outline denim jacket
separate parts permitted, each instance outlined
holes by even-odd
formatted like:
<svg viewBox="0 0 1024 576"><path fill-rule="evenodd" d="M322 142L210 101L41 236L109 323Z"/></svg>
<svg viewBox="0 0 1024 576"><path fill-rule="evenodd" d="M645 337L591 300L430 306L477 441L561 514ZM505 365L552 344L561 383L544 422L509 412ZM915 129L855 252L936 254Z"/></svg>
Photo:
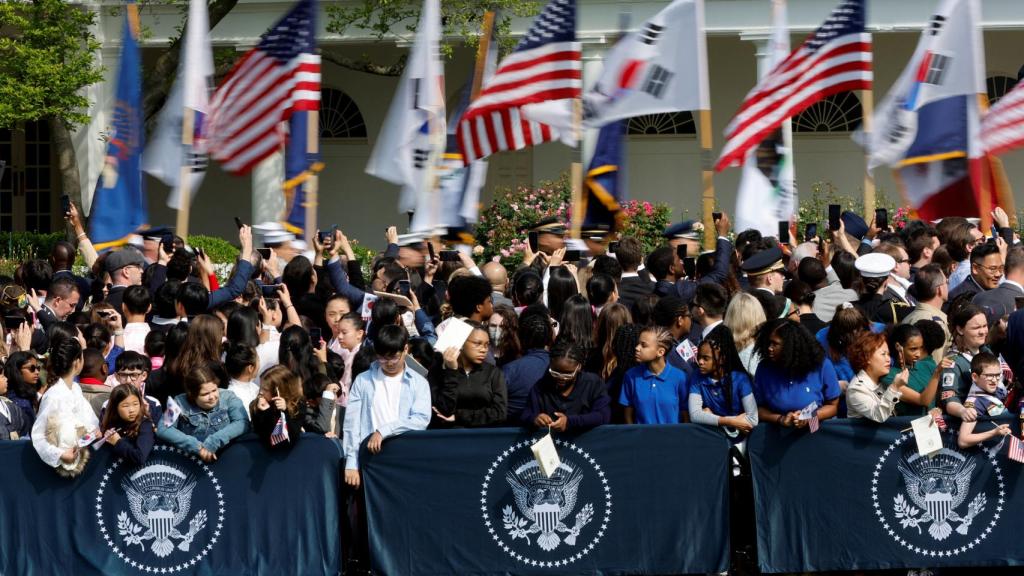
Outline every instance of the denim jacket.
<svg viewBox="0 0 1024 576"><path fill-rule="evenodd" d="M345 457L345 470L359 470L358 456L361 443L375 431L379 431L385 439L409 431L426 429L431 416L431 395L428 382L424 377L407 368L402 375L402 383L399 400L399 419L373 428L372 411L375 389L375 382L382 381L385 377L378 362L374 362L369 369L356 377L350 390L345 415L343 439L343 449Z"/></svg>
<svg viewBox="0 0 1024 576"><path fill-rule="evenodd" d="M250 425L245 406L232 391L222 389L219 393L219 404L207 412L192 404L183 393L174 398L182 412L173 426L167 427L161 418L158 429L158 437L164 441L190 453L198 453L201 447L205 447L208 451L216 452L234 439L249 431Z"/></svg>

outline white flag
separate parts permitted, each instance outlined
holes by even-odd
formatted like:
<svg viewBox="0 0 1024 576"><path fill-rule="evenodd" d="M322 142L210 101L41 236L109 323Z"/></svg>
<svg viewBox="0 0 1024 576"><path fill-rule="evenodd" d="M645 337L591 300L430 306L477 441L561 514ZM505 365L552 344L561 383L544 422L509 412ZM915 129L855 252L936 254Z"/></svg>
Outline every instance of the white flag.
<svg viewBox="0 0 1024 576"><path fill-rule="evenodd" d="M186 30L179 63L178 75L160 115L156 133L144 154L143 169L172 188L166 205L177 210L180 205L181 174L183 166L191 166L189 187L193 198L204 177L207 165L204 124L209 110L209 99L214 71L209 35L207 4L205 0L191 0ZM182 145L182 127L186 108L193 111L193 142L191 146Z"/></svg>
<svg viewBox="0 0 1024 576"><path fill-rule="evenodd" d="M912 59L876 111L873 131L869 135L859 131L853 136L866 147L869 155L869 170L884 165L899 167L908 156L918 156L912 146L917 139L925 140L936 126L919 126L919 112L930 104L964 107L955 103L960 97L986 93L984 49L981 32L980 4L975 0L943 0L923 32ZM972 126L965 130L958 148L977 147L975 156L981 153L978 137L978 118L970 118ZM947 116L945 129L955 123L965 123L962 118ZM977 106L971 105L967 109L973 117L978 115ZM934 139L949 142L948 137ZM946 153L950 150L939 150L935 153Z"/></svg>
<svg viewBox="0 0 1024 576"><path fill-rule="evenodd" d="M584 95L584 123L589 127L599 127L616 120L642 115L690 110L710 109L703 0L676 0L642 25L640 30L626 35L608 52L601 75L592 89Z"/></svg>
<svg viewBox="0 0 1024 576"><path fill-rule="evenodd" d="M366 168L366 173L396 184L403 186L399 202L399 211L406 212L416 209L417 197L433 186L433 165L439 161L446 145L444 82L443 64L440 58L441 22L439 0L424 0L417 36L398 87Z"/></svg>
<svg viewBox="0 0 1024 576"><path fill-rule="evenodd" d="M779 221L789 221L797 209L797 195L795 190L791 120L786 120L781 128L768 136L756 147L751 149L746 155L737 197L736 213L736 230L756 229L766 236L777 236ZM773 33L762 77L778 66L790 53L786 0L773 0Z"/></svg>

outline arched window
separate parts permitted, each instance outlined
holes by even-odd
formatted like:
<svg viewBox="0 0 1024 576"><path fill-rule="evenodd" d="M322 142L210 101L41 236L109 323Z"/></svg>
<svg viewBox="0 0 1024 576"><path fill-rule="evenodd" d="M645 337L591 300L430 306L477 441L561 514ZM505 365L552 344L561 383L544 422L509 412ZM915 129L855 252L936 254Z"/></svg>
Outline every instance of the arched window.
<svg viewBox="0 0 1024 576"><path fill-rule="evenodd" d="M366 126L362 115L355 102L344 92L329 88L322 88L321 93L320 120L320 138L344 139L367 138Z"/></svg>
<svg viewBox="0 0 1024 576"><path fill-rule="evenodd" d="M1015 87L1017 83L1017 79L1006 76L997 75L986 79L987 94L990 105L994 104Z"/></svg>
<svg viewBox="0 0 1024 576"><path fill-rule="evenodd" d="M846 91L828 97L814 104L795 117L793 121L793 131L801 133L835 133L852 132L860 126L863 116L863 110L859 99L853 91Z"/></svg>
<svg viewBox="0 0 1024 576"><path fill-rule="evenodd" d="M627 126L627 134L632 135L696 135L696 125L692 113L688 111L667 113L639 116L631 118Z"/></svg>

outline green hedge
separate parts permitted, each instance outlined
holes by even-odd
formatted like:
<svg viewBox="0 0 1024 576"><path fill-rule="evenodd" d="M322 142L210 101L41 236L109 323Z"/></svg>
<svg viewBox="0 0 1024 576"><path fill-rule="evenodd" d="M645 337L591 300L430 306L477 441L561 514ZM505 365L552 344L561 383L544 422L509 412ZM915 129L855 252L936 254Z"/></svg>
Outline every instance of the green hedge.
<svg viewBox="0 0 1024 576"><path fill-rule="evenodd" d="M238 258L240 250L232 244L222 238L202 235L190 235L187 240L187 244L195 248L202 248L214 263L229 263L233 264Z"/></svg>
<svg viewBox="0 0 1024 576"><path fill-rule="evenodd" d="M0 259L22 261L37 258L47 258L53 247L58 241L66 239L66 234L62 232L48 233L22 232L0 232Z"/></svg>

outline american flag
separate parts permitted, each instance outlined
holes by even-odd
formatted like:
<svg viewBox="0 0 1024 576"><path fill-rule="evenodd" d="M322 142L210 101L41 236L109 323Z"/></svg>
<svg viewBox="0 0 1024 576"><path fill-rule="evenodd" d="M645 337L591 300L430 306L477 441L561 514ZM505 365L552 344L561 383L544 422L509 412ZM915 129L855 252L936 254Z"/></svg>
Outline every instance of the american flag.
<svg viewBox="0 0 1024 576"><path fill-rule="evenodd" d="M290 12L262 36L259 44L244 55L217 89L210 104L211 110L207 133L211 156L223 164L224 169L236 175L244 174L281 147L285 137L283 123L296 111L318 110L320 99L320 56L316 54L315 37L316 0L301 0Z"/></svg>
<svg viewBox="0 0 1024 576"><path fill-rule="evenodd" d="M513 53L503 60L494 74L484 85L478 98L472 102L459 123L456 136L466 164L501 150L516 150L558 139L558 131L549 125L527 119L523 112L523 106L551 101L580 98L582 89L581 45L576 40L575 28L576 8L575 0L552 0L534 22Z"/></svg>
<svg viewBox="0 0 1024 576"><path fill-rule="evenodd" d="M829 96L846 91L872 89L872 47L870 34L865 32L865 11L864 0L844 0L831 14L821 27L765 77L747 96L739 111L728 126L725 133L727 141L715 168L718 172L728 167L742 165L748 150L756 146L787 119Z"/></svg>
<svg viewBox="0 0 1024 576"><path fill-rule="evenodd" d="M815 433L819 430L820 426L820 421L818 416L816 412L815 413L808 422L808 426L811 434Z"/></svg>
<svg viewBox="0 0 1024 576"><path fill-rule="evenodd" d="M945 421L943 416L940 414L933 414L933 420L940 430L944 432L948 430L948 426Z"/></svg>
<svg viewBox="0 0 1024 576"><path fill-rule="evenodd" d="M283 442L290 440L285 413L282 411L278 420L271 434L270 440L272 447Z"/></svg>
<svg viewBox="0 0 1024 576"><path fill-rule="evenodd" d="M1008 453L1008 457L1012 460L1019 462L1024 463L1024 442L1023 442L1015 436L1010 436L1010 443Z"/></svg>
<svg viewBox="0 0 1024 576"><path fill-rule="evenodd" d="M1024 146L1024 82L1021 82L1011 91L1002 97L989 111L982 119L981 137L985 151L990 154L997 155Z"/></svg>

